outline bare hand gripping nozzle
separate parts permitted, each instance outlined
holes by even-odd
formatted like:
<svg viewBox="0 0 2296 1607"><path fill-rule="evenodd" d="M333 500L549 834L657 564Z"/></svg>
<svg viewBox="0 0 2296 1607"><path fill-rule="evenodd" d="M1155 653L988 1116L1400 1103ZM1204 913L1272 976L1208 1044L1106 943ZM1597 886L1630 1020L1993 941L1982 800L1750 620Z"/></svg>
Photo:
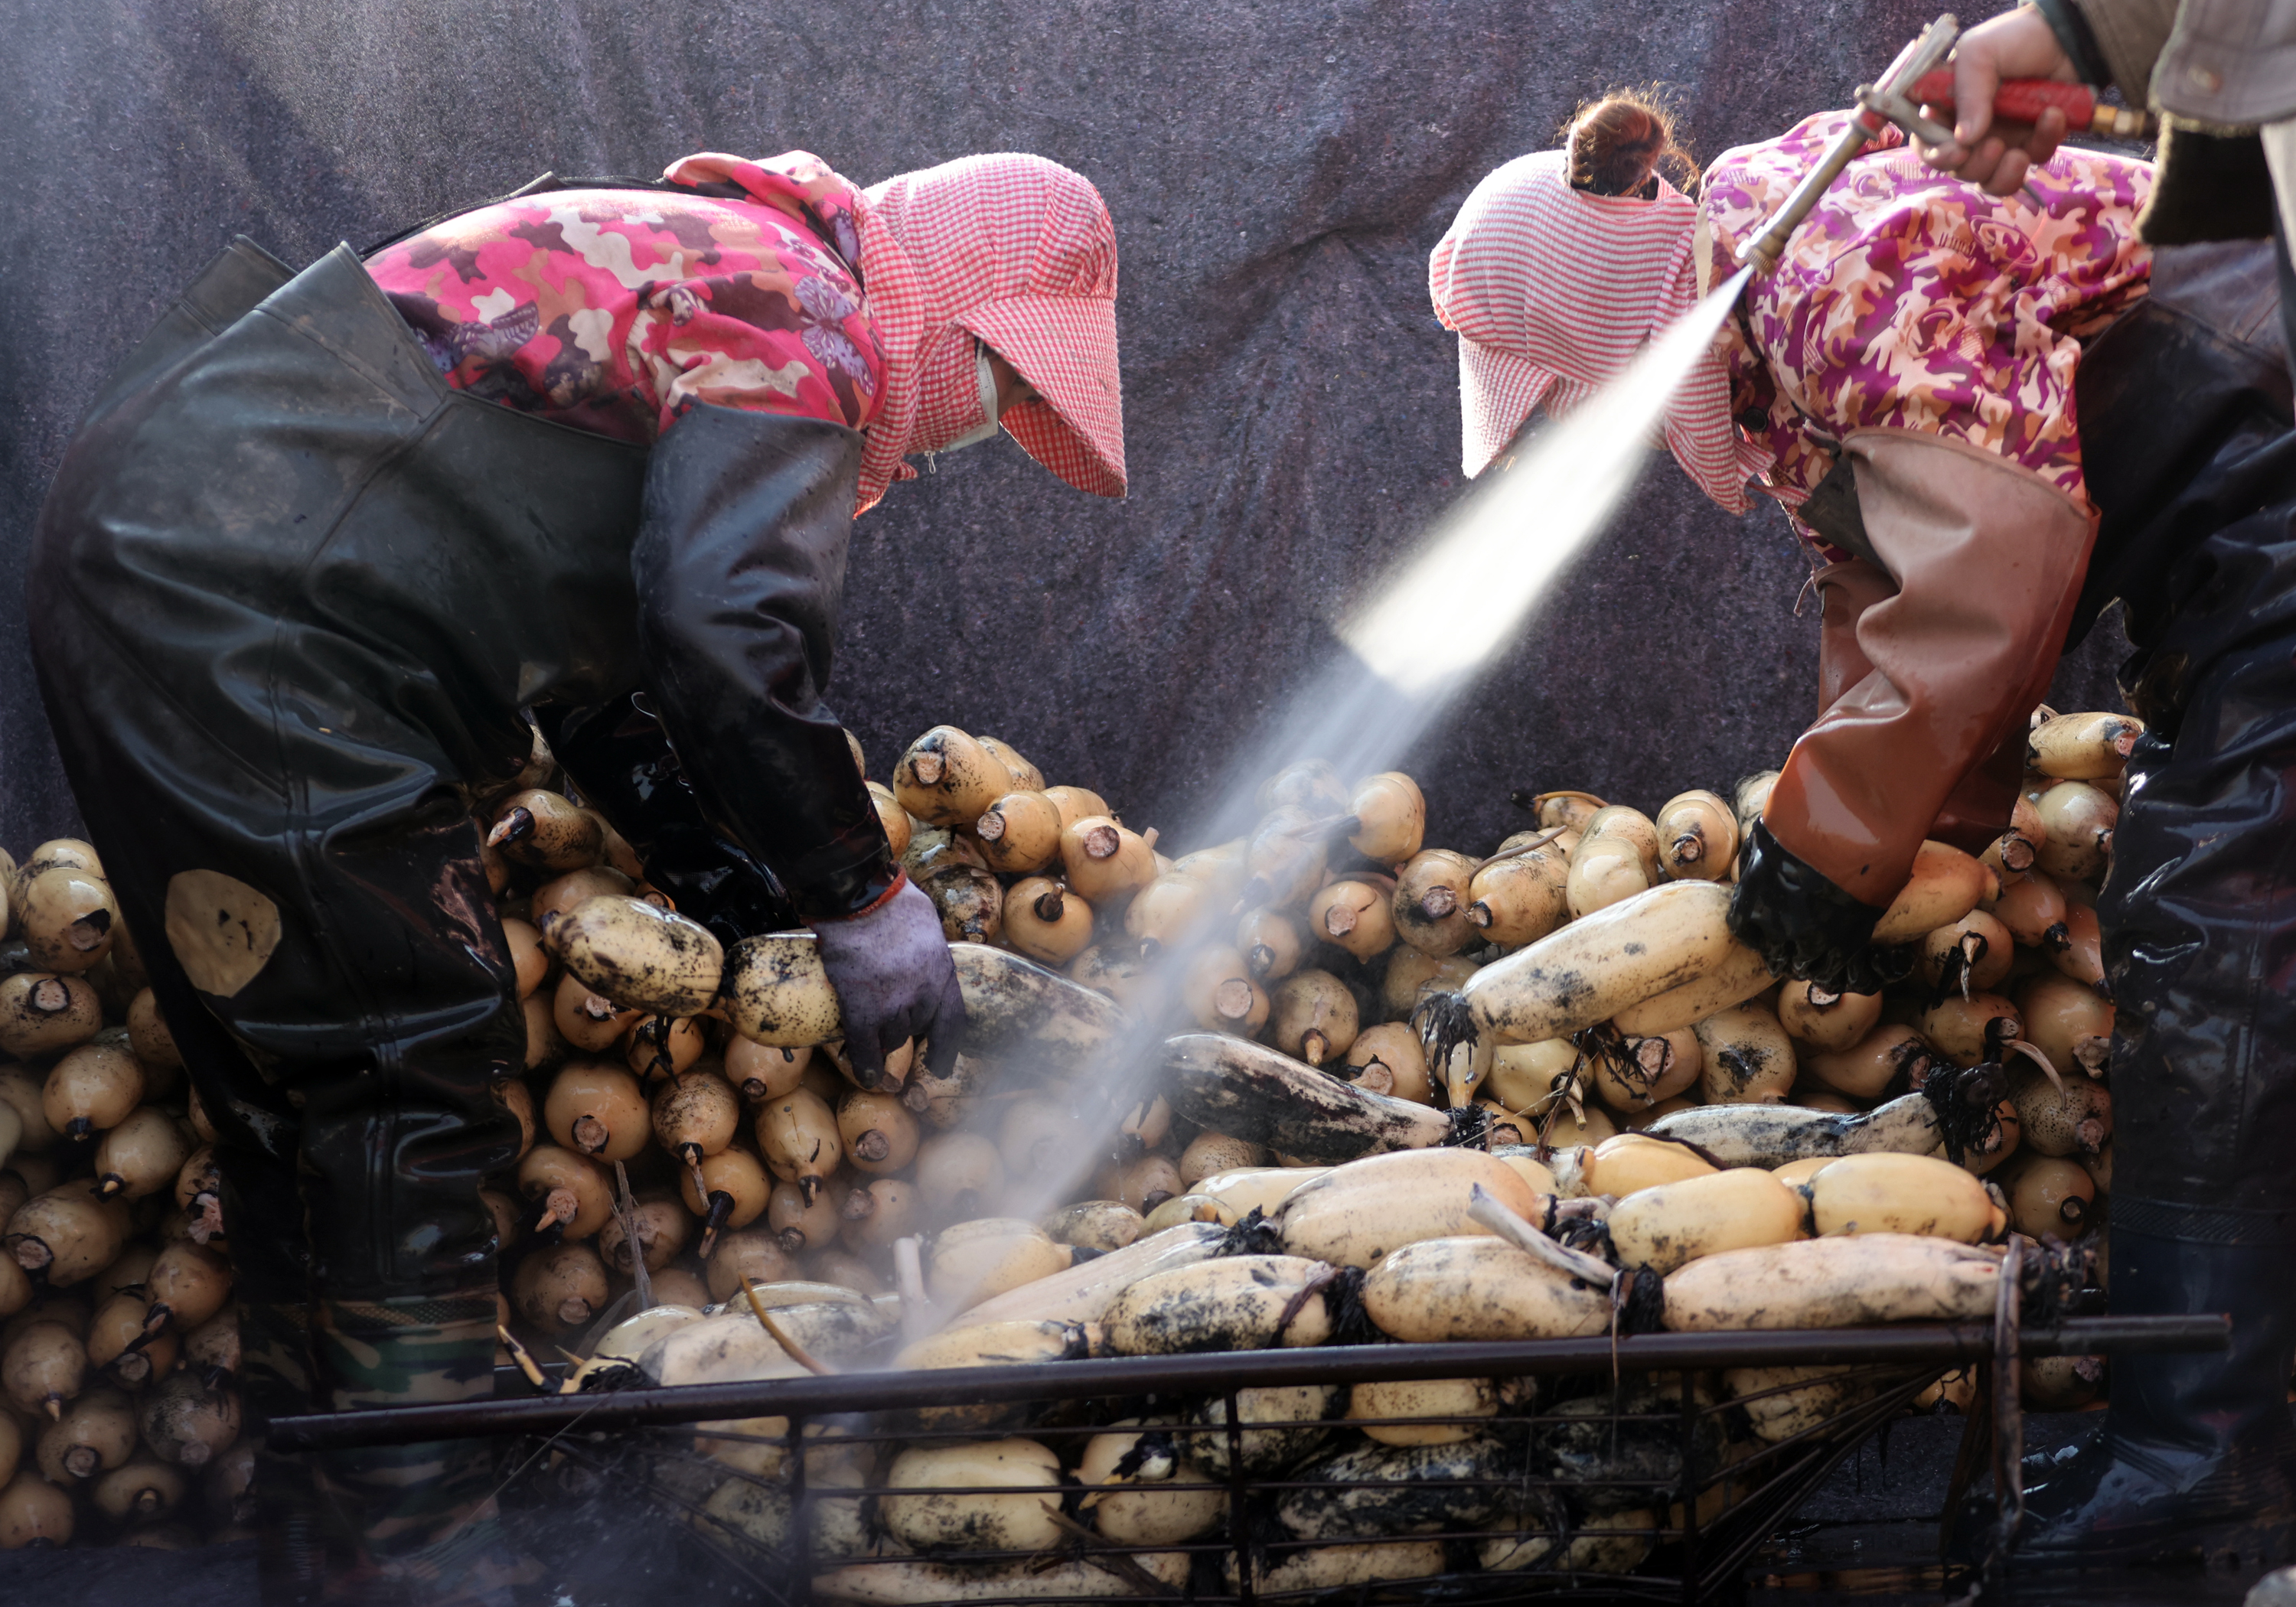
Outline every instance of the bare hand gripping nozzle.
<svg viewBox="0 0 2296 1607"><path fill-rule="evenodd" d="M1742 254L1742 266L1765 275L1775 267L1789 239L1836 178L1891 123L1913 138L1933 146L1950 143L1952 131L1923 116L1921 109L1953 104L1953 75L1945 66L1961 31L1954 15L1942 14L1901 52L1876 84L1860 86L1854 94L1858 108L1816 166L1799 184ZM1993 110L1999 116L2021 121L2038 121L2043 112L2053 108L2063 113L2070 131L2124 139L2149 137L2152 119L2144 112L2103 106L2090 87L2044 80L2005 80L1997 89Z"/></svg>

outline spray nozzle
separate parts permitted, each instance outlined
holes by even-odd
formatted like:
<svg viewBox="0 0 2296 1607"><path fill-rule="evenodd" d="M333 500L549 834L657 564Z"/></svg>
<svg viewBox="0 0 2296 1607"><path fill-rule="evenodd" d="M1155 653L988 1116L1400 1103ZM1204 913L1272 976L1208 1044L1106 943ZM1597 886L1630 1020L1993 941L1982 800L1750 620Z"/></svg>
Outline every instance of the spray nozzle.
<svg viewBox="0 0 2296 1607"><path fill-rule="evenodd" d="M1876 84L1859 86L1855 95L1860 110L1851 117L1819 161L1786 198L1771 219L1746 247L1742 261L1755 273L1766 275L1775 267L1789 239L1849 164L1892 122L1933 145L1951 141L1950 132L1922 117L1907 94L1924 76L1945 61L1959 35L1957 20L1948 12L1939 17L1898 54Z"/></svg>

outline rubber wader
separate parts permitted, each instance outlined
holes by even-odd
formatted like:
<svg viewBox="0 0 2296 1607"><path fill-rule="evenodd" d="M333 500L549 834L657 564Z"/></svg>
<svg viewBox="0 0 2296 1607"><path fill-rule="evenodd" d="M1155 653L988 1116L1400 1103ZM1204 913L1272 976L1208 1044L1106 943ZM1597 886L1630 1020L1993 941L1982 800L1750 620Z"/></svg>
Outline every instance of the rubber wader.
<svg viewBox="0 0 2296 1607"><path fill-rule="evenodd" d="M1920 431L1873 429L1850 432L1842 451L1854 473L1862 538L1873 558L1822 570L1821 715L1795 743L1749 837L1731 912L1732 927L1782 974L1868 993L1904 972L1867 942L1880 916L1905 883L1921 842L1940 830L1982 844L2008 826L2016 776L2029 712L2046 693L2070 622L2096 525L2086 509L2038 476L1991 453Z"/></svg>
<svg viewBox="0 0 2296 1607"><path fill-rule="evenodd" d="M451 389L347 246L295 276L242 242L208 269L90 407L43 509L27 589L40 683L67 772L217 1139L242 1326L248 1432L278 1414L474 1398L490 1393L497 1305L495 1228L475 1187L515 1155L516 1129L490 1089L523 1068L524 1032L471 810L530 753L530 705L600 706L651 693L684 752L709 751L709 722L654 685L638 637L640 615L676 620L713 581L671 531L649 596L632 572L653 468L646 450L548 423ZM764 677L779 716L749 706L763 735L716 755L715 796L741 801L712 827L753 847L784 830L808 887L871 880L849 819L870 806L838 735L839 776L813 775L773 743L781 716L814 754L838 728L813 690L824 677L861 438L843 426L700 406L665 441L706 417L715 442L757 471L748 511L803 571L767 603L800 620L720 619L768 642L725 676ZM517 1566L488 1522L496 1469L483 1440L326 1455L258 1472L266 1600L501 1601ZM718 716L742 702L718 685Z"/></svg>
<svg viewBox="0 0 2296 1607"><path fill-rule="evenodd" d="M2253 1568L2296 1551L2296 1438L2287 1398L2296 1346L2296 1174L2286 1163L2296 1136L2296 445L2281 291L2290 275L2284 247L2241 242L2157 250L2149 296L2092 343L2079 370L2077 398L2088 493L2102 514L2093 544L2046 498L1940 454L1849 443L1864 547L1902 590L1885 597L1865 561L1824 571L1824 713L1791 757L1748 847L1732 922L1783 971L1862 980L1880 969L1866 940L1915 839L1982 816L2060 650L2118 596L2136 652L2122 674L2129 705L2149 726L2128 765L2111 872L2097 906L2118 1027L2109 1070L2117 1111L2109 1277L2112 1309L2136 1314L2229 1313L2233 1342L2226 1354L2114 1357L2103 1425L2087 1442L2028 1463L2020 1562L2058 1566L2232 1555ZM1986 1547L1990 1510L1972 1510L1956 1525L1955 1546L1969 1561Z"/></svg>
<svg viewBox="0 0 2296 1607"><path fill-rule="evenodd" d="M2246 1568L2296 1560L2296 1438L2286 1398L2296 1349L2296 467L2289 371L2269 242L2156 250L2152 296L2100 339L2084 359L2077 395L2092 493L2107 513L2082 619L2119 595L2136 648L2121 677L2132 709L2148 726L2128 762L2111 871L2097 906L2118 1023L2109 1072L2116 1109L2109 1296L2116 1313L2230 1313L2234 1337L2225 1354L2114 1356L2102 1429L2085 1442L2030 1463L2021 1560L2039 1565L2234 1557Z"/></svg>
<svg viewBox="0 0 2296 1607"><path fill-rule="evenodd" d="M1874 669L1857 641L1857 625L1867 610L1896 594L1897 585L1877 563L1861 558L1830 565L1813 575L1812 583L1821 600L1819 711L1821 715ZM1952 844L1973 855L1982 854L2008 829L2023 770L2025 734L2018 729L1988 758L1964 774L1928 829L1928 837Z"/></svg>

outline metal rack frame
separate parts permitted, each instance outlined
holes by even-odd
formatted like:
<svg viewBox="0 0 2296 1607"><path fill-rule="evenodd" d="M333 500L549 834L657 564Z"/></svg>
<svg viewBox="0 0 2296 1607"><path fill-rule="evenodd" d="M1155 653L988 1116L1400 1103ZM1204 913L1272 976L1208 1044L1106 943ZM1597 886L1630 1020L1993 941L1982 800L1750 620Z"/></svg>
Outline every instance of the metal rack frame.
<svg viewBox="0 0 2296 1607"><path fill-rule="evenodd" d="M1346 1587L1347 1596L1469 1603L1537 1594L1574 1599L1702 1603L1725 1591L1757 1549L1847 1456L1944 1371L1975 1362L1992 1381L1993 1407L1971 1427L1989 1440L1993 1467L2011 1469L1996 1546L2013 1537L2014 1472L2021 1436L2014 1404L2018 1356L2222 1349L2229 1331L2225 1317L2070 1317L2051 1325L2019 1327L2013 1309L2005 1321L1814 1331L1670 1333L1496 1343L1401 1344L1073 1361L954 1370L869 1373L480 1401L274 1420L267 1429L272 1449L295 1453L483 1436L519 1437L570 1466L605 1469L651 1454L691 1459L685 1426L762 1417L787 1419L777 1442L791 1452L827 1427L841 1440L908 1444L1016 1432L1054 1442L1106 1431L1110 1403L1190 1397L1225 1400L1230 1474L1213 1484L1134 1487L1169 1492L1220 1488L1226 1496L1226 1526L1185 1545L1121 1547L1076 1526L1070 1556L1095 1562L1144 1595L1250 1606L1332 1593L1259 1589L1264 1557L1343 1541L1255 1537L1251 1514L1287 1490L1345 1488L1324 1480L1251 1479L1242 1472L1243 1421L1237 1396L1249 1388L1434 1379L1679 1374L1679 1405L1668 1410L1611 1414L1591 1420L1619 1426L1679 1423L1679 1476L1644 1482L1656 1527L1638 1530L1672 1566L1662 1573L1460 1572ZM1806 1382L1702 1403L1699 1375L1751 1367L1854 1368L1857 1398L1814 1425L1718 1466L1701 1449L1710 1420ZM872 1559L813 1556L805 1455L786 1454L777 1479L731 1472L788 1502L787 1548L770 1559L760 1544L666 1487L652 1492L686 1517L695 1540L773 1602L794 1607L809 1601L816 1564L866 1565ZM1225 1560L1226 1590L1160 1588L1134 1558L1160 1551ZM980 1419L934 1426L921 1412L1030 1406L1067 1408L1068 1420L984 1429ZM1410 1418L1393 1423L1485 1428L1500 1420L1520 1433L1567 1420L1534 1411L1503 1419ZM1598 1521L1513 1531L1562 1545L1626 1532ZM1503 1480L1457 1481L1559 1495L1572 1484L1513 1475ZM1445 1543L1486 1540L1505 1529L1464 1529L1396 1538ZM966 1563L1041 1563L1044 1554L965 1553ZM903 1491L838 1486L838 1499L878 1498ZM1104 1600L1111 1594L1058 1595L1027 1593L1034 1602ZM1637 1481L1604 1477L1604 1488L1633 1488Z"/></svg>

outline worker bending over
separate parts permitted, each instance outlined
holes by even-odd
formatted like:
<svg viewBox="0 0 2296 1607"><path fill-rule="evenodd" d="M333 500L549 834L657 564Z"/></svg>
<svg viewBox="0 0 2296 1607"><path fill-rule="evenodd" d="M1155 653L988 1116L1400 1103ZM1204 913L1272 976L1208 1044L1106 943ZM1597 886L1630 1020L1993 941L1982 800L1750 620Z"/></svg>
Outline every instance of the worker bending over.
<svg viewBox="0 0 2296 1607"><path fill-rule="evenodd" d="M693 155L655 182L551 182L423 226L363 259L343 246L295 275L243 241L218 258L107 385L78 428L41 515L28 591L36 658L64 764L217 1141L239 1293L250 1431L275 1414L480 1398L492 1391L498 1247L477 1181L512 1159L517 1133L489 1087L523 1065L524 1028L471 807L528 761L537 719L570 771L690 912L729 938L802 919L815 929L859 1069L914 1036L951 1061L964 1011L934 906L899 872L837 718L824 703L851 521L914 471L904 460L1011 432L1026 451L1082 490L1121 496L1125 475L1113 313L1118 254L1107 209L1085 178L1033 155L973 156L861 190L808 153L766 160ZM490 1529L491 1454L467 1440L258 1465L269 1600L496 1601L529 1569Z"/></svg>
<svg viewBox="0 0 2296 1607"><path fill-rule="evenodd" d="M1868 942L1926 837L1979 851L2009 825L2029 724L2064 649L2118 596L2138 650L2125 685L2150 730L2133 757L2101 914L2120 1032L2110 1064L2119 1115L2109 1280L2116 1311L2234 1313L2229 1356L2118 1357L2104 1431L2029 1494L2024 1555L2103 1562L2296 1540L2296 1444L2284 1399L2296 1340L2296 1286L2283 1271L2296 1246L2296 1029L2286 987L2296 898L2287 884L2296 826L2296 452L2270 243L2259 240L2153 253L2144 240L2152 165L2102 152L1973 145L2008 195L1936 170L1892 128L1826 191L1774 269L1747 284L1711 354L1674 397L1663 436L1682 469L1721 507L1746 511L1750 483L1785 508L1811 551L1822 611L1817 717L1794 746L1742 850L1730 922L1783 975L1873 992L1894 963ZM1692 194L1663 110L1631 94L1599 102L1574 119L1563 148L1509 162L1473 192L1431 263L1435 310L1459 336L1468 472L1504 455L1536 407L1562 412L1619 373L1643 342L1737 272L1742 255L1848 115L1829 112L1716 160Z"/></svg>

